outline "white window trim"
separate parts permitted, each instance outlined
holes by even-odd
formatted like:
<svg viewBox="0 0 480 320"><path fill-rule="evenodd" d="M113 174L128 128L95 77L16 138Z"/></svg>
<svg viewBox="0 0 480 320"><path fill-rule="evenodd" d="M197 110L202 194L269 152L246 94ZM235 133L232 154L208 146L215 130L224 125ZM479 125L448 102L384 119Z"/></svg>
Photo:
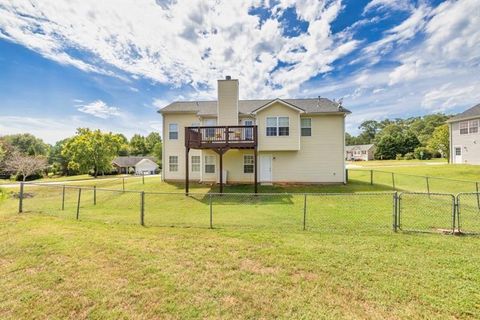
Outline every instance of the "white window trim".
<svg viewBox="0 0 480 320"><path fill-rule="evenodd" d="M288 116L268 116L266 117L265 118L265 136L268 137L290 137L290 117ZM279 122L279 118L287 118L288 120L289 135L280 135L279 132L280 125ZM276 135L267 135L267 128L269 128L268 123L268 119L270 118L276 118Z"/></svg>
<svg viewBox="0 0 480 320"><path fill-rule="evenodd" d="M191 158L191 171L192 173L196 173L201 171L201 156L197 155L192 155ZM194 163L194 160L193 162L194 157L197 157L198 159L198 163ZM194 169L194 165L198 165L198 170L192 170Z"/></svg>
<svg viewBox="0 0 480 320"><path fill-rule="evenodd" d="M313 135L312 130L312 118L310 117L301 117L300 120L300 135L303 137L311 137ZM302 124L302 119L309 119L310 121L310 126L308 127L303 127ZM310 129L310 135L306 136L302 135L302 129Z"/></svg>
<svg viewBox="0 0 480 320"><path fill-rule="evenodd" d="M244 154L243 157L243 173L246 174L254 174L255 170L255 159L253 154ZM251 171L253 172L245 172L245 166L247 165L251 165L253 170ZM252 163L246 163L246 157L251 157L252 159Z"/></svg>
<svg viewBox="0 0 480 320"><path fill-rule="evenodd" d="M466 120L459 122L459 134L462 135L478 134L480 131L480 119L475 119L471 120ZM477 128L476 132L471 132L472 127L473 128ZM476 122L477 124L478 125L474 126L471 124L473 123ZM462 130L466 130L466 132L462 133Z"/></svg>
<svg viewBox="0 0 480 320"><path fill-rule="evenodd" d="M178 140L179 138L179 127L177 123L169 123L168 126L168 139L171 140ZM175 133L175 132L177 133L177 137L174 139L170 138L170 133ZM176 126L176 131L171 131L171 130L170 126L174 125Z"/></svg>
<svg viewBox="0 0 480 320"><path fill-rule="evenodd" d="M216 169L216 157L213 155L205 155L204 158L204 166L203 170L205 174L215 174L217 170ZM213 165L214 169L214 171L212 172L207 172L206 170L206 166L208 165ZM210 156L213 160L213 163L207 163L207 158L209 158Z"/></svg>
<svg viewBox="0 0 480 320"><path fill-rule="evenodd" d="M179 166L179 160L178 156L174 155L170 155L168 159L169 159L168 168L169 168L169 172L178 172ZM176 162L173 162L171 161L174 156L176 158ZM172 170L172 165L176 166L176 170Z"/></svg>

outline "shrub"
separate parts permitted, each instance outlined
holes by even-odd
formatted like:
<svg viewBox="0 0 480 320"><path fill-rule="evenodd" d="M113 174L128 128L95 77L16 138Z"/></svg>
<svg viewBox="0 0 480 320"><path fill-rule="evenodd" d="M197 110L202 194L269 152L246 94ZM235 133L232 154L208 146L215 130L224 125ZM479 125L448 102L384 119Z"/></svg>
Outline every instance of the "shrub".
<svg viewBox="0 0 480 320"><path fill-rule="evenodd" d="M405 160L413 160L414 158L414 154L411 152L409 152L405 154L404 157Z"/></svg>
<svg viewBox="0 0 480 320"><path fill-rule="evenodd" d="M419 147L414 150L414 157L419 160L424 160L431 159L432 157L432 153L428 148L424 147Z"/></svg>
<svg viewBox="0 0 480 320"><path fill-rule="evenodd" d="M404 159L403 155L399 153L400 154L396 154L396 160L403 160Z"/></svg>

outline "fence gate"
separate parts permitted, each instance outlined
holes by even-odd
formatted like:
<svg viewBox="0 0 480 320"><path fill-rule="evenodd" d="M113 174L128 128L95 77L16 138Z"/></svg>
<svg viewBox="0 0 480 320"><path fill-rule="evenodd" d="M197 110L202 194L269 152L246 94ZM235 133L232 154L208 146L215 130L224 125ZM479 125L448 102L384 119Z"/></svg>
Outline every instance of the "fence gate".
<svg viewBox="0 0 480 320"><path fill-rule="evenodd" d="M480 234L480 193L459 193L457 196L457 227L460 232L468 234Z"/></svg>
<svg viewBox="0 0 480 320"><path fill-rule="evenodd" d="M455 196L451 194L435 193L425 193L403 192L399 194L398 201L397 228L403 231L425 232L434 233L454 233L456 224Z"/></svg>

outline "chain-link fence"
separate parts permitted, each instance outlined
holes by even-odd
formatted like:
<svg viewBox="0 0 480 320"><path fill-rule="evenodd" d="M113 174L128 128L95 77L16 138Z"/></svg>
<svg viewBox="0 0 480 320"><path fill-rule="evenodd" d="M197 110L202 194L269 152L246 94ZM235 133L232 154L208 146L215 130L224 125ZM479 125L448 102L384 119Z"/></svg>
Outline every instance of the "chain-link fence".
<svg viewBox="0 0 480 320"><path fill-rule="evenodd" d="M453 179L440 177L424 176L401 173L387 172L389 171L358 169L348 169L348 180L367 185L383 187L387 190L434 193L443 193L478 192L480 191L480 183L476 181Z"/></svg>
<svg viewBox="0 0 480 320"><path fill-rule="evenodd" d="M167 193L109 189L101 188L29 183L21 184L19 196L19 212L35 212L80 220L97 221L113 224L139 224L149 226L164 226L235 229L240 228L265 228L273 230L308 230L324 232L353 233L372 233L398 231L444 233L480 233L480 193L463 193L456 196L443 193L388 192L352 193L271 193L267 194L233 193L191 193L187 196L183 193Z"/></svg>
<svg viewBox="0 0 480 320"><path fill-rule="evenodd" d="M457 213L458 227L461 232L468 234L480 234L480 193L461 193L457 195Z"/></svg>
<svg viewBox="0 0 480 320"><path fill-rule="evenodd" d="M455 205L455 196L451 194L429 193L421 193L405 192L398 195L398 205L397 226L401 231L407 231L445 233L454 233L456 224Z"/></svg>

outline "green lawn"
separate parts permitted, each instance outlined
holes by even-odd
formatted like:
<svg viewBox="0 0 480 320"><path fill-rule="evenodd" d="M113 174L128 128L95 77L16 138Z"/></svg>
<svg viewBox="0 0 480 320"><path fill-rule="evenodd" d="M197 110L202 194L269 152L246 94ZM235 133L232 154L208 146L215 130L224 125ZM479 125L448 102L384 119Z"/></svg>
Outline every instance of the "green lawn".
<svg viewBox="0 0 480 320"><path fill-rule="evenodd" d="M125 190L145 190L145 227L140 226L140 197L138 193L122 192L122 180L103 181L101 187L115 190L110 192L97 190L97 204L93 206L93 189L82 189L79 221L75 220L78 189L66 188L65 209L61 210L62 186L25 186L24 214L17 214L18 200L12 198L14 189L5 189L8 194L0 203L0 297L0 318L108 318L172 318L185 319L202 318L305 319L372 318L379 319L480 318L480 257L477 253L480 237L444 235L434 231L449 227L451 215L448 196L410 196L405 201L403 224L405 230L430 230L434 233L392 232L392 195L384 192L389 186L370 184L358 178L345 186L261 186L260 192L276 192L276 195L244 196L233 194L210 196L211 189L204 185L193 185L191 196L164 194L158 192L183 192L183 185L162 183L156 178L125 179ZM370 191L379 194L349 196L340 194L307 197L306 231L303 231L304 196L283 194L284 192L331 192L340 193ZM464 200L466 226L478 228L479 215L474 196ZM252 185L227 187L227 192L252 192ZM214 229L209 229L211 200ZM444 175L457 168L444 166ZM74 183L90 186L99 182L88 182Z"/></svg>

